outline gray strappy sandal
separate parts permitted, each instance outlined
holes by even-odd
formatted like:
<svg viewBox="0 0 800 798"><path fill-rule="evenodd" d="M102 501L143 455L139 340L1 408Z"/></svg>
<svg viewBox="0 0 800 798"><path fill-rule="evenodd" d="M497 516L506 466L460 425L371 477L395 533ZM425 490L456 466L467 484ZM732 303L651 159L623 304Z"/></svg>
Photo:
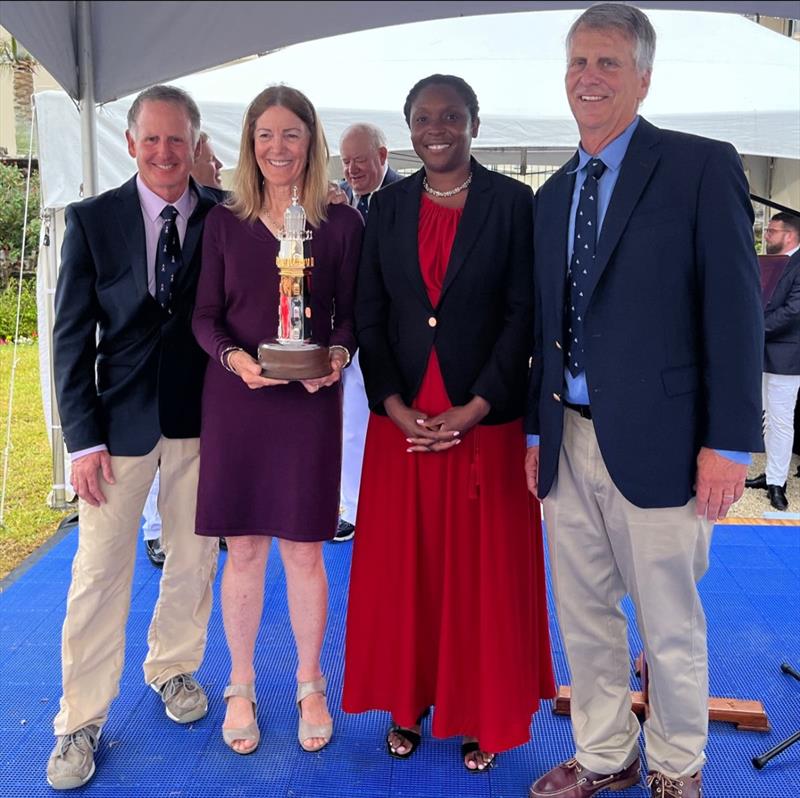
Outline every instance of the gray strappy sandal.
<svg viewBox="0 0 800 798"><path fill-rule="evenodd" d="M323 676L318 679L306 682L297 682L296 704L299 718L298 737L299 744L304 751L313 753L321 750L330 742L333 732L333 723L321 724L312 724L303 719L301 702L311 694L319 693L326 699L327 679ZM324 738L324 743L316 747L307 747L303 742L310 738Z"/></svg>
<svg viewBox="0 0 800 798"><path fill-rule="evenodd" d="M245 727L237 728L222 728L223 741L237 754L244 755L253 753L258 746L260 739L260 732L257 721L257 704L254 684L230 684L224 690L223 697L226 702L231 697L240 697L251 701L253 709L254 720ZM237 749L232 745L236 741L255 742L252 747L242 750Z"/></svg>

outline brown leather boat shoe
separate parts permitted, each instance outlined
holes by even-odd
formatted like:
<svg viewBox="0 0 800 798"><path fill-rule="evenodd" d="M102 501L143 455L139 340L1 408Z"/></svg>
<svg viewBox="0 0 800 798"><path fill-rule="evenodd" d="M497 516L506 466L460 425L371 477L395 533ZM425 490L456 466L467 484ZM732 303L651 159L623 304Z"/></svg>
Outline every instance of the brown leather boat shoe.
<svg viewBox="0 0 800 798"><path fill-rule="evenodd" d="M543 775L529 788L529 798L589 798L604 790L623 790L640 782L640 762L638 756L629 766L618 772L610 774L599 774L586 769L574 758L560 764Z"/></svg>

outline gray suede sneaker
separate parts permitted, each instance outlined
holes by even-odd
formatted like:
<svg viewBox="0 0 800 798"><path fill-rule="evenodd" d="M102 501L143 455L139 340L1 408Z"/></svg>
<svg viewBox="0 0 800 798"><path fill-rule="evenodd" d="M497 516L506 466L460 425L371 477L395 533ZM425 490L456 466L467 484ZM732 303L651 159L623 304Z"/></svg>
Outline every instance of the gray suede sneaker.
<svg viewBox="0 0 800 798"><path fill-rule="evenodd" d="M71 734L59 736L47 764L47 781L52 788L58 790L74 789L84 785L91 779L95 771L94 754L97 750L100 733L99 726L89 725Z"/></svg>
<svg viewBox="0 0 800 798"><path fill-rule="evenodd" d="M207 698L200 684L189 674L180 674L171 678L160 687L152 685L160 694L168 717L177 723L184 724L193 722L205 716L208 709Z"/></svg>

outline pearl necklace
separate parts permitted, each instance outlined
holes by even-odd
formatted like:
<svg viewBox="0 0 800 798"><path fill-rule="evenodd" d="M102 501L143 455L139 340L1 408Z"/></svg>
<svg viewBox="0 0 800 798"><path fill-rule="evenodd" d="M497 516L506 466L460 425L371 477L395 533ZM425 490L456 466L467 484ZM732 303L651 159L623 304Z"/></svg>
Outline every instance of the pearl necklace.
<svg viewBox="0 0 800 798"><path fill-rule="evenodd" d="M456 195L465 190L470 186L473 175L471 171L466 180L460 185L448 191L440 191L433 188L428 184L427 176L423 176L423 187L424 191L432 196L439 198L448 198Z"/></svg>

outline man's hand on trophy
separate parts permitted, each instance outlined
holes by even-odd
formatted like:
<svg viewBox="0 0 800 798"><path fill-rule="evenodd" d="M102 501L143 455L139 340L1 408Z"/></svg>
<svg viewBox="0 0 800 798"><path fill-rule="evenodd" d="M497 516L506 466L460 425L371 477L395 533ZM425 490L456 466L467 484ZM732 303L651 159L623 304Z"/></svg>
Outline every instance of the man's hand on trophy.
<svg viewBox="0 0 800 798"><path fill-rule="evenodd" d="M348 199L346 194L336 182L329 181L328 186L328 191L326 199L328 204L339 204L346 203Z"/></svg>
<svg viewBox="0 0 800 798"><path fill-rule="evenodd" d="M260 365L254 358L244 351L237 351L229 356L228 361L229 366L242 380L248 387L253 390L271 386L288 384L288 381L262 377L262 370Z"/></svg>

